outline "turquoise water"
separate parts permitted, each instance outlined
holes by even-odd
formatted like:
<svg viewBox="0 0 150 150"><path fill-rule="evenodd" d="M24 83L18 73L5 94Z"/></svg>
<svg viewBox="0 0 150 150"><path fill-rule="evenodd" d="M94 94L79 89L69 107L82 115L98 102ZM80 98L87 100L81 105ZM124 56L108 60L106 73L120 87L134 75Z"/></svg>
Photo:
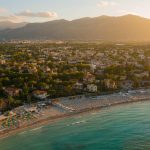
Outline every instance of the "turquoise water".
<svg viewBox="0 0 150 150"><path fill-rule="evenodd" d="M106 109L96 112L90 112L87 114L70 118L67 118L49 125L26 131L5 139L0 140L0 150L150 150L150 102L146 101L148 102L137 103L117 106Z"/></svg>

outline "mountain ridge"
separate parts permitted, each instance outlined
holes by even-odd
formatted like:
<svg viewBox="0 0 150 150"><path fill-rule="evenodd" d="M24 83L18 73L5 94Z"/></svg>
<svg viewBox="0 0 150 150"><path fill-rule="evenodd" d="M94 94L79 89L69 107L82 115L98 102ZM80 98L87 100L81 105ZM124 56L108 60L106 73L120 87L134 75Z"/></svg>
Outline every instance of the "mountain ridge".
<svg viewBox="0 0 150 150"><path fill-rule="evenodd" d="M0 31L0 40L37 40L42 39L42 40L46 39L51 40L93 40L114 41L150 41L150 19L134 15L132 15L128 14L128 15L121 16L115 17L117 16L105 16L105 15L97 17L92 18L88 17L78 19L69 21L64 19L51 21L42 23L30 23L20 28L15 29L11 29L3 31Z"/></svg>
<svg viewBox="0 0 150 150"><path fill-rule="evenodd" d="M0 24L0 31L8 29L14 29L22 27L26 25L28 23L24 22L19 23L15 23L8 21L1 21Z"/></svg>

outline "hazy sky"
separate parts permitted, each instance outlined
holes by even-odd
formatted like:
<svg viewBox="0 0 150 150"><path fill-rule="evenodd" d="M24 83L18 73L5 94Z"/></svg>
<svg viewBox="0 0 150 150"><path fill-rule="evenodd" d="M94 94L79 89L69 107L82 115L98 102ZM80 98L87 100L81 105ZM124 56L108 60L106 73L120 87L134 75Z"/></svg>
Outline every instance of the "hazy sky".
<svg viewBox="0 0 150 150"><path fill-rule="evenodd" d="M47 21L55 19L62 19L62 18L70 20L83 17L87 17L87 16L91 17L103 15L109 15L114 16L129 14L134 14L150 18L150 0L0 0L0 21L5 21L7 20L17 22L28 21L32 22L39 21Z"/></svg>

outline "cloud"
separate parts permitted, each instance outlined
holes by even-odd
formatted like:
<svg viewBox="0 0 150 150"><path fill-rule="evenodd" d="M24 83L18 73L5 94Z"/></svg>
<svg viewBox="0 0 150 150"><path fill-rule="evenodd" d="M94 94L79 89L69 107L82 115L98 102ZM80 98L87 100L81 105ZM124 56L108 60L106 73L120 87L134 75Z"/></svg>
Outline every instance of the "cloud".
<svg viewBox="0 0 150 150"><path fill-rule="evenodd" d="M9 10L8 10L5 8L0 8L0 21L6 21L17 22L21 22L23 20L22 17L18 16L15 15L10 13Z"/></svg>
<svg viewBox="0 0 150 150"><path fill-rule="evenodd" d="M7 13L9 11L5 8L0 8L0 13Z"/></svg>
<svg viewBox="0 0 150 150"><path fill-rule="evenodd" d="M20 22L24 21L24 18L14 15L9 15L7 16L0 16L0 21L7 21L16 22Z"/></svg>
<svg viewBox="0 0 150 150"><path fill-rule="evenodd" d="M39 19L43 21L47 21L51 19L53 19L59 16L57 14L56 12L45 11L47 12L33 12L29 10L24 11L17 13L11 13L11 12L4 8L0 8L0 21L7 21L16 22L31 21L32 23L32 20L36 20L36 18L39 22Z"/></svg>
<svg viewBox="0 0 150 150"><path fill-rule="evenodd" d="M58 16L56 12L49 12L51 11L43 12L33 12L29 10L27 10L16 14L17 16L30 17L43 18L56 18Z"/></svg>
<svg viewBox="0 0 150 150"><path fill-rule="evenodd" d="M97 6L103 8L115 6L118 4L116 2L112 2L111 0L111 2L107 1L102 1L98 3Z"/></svg>

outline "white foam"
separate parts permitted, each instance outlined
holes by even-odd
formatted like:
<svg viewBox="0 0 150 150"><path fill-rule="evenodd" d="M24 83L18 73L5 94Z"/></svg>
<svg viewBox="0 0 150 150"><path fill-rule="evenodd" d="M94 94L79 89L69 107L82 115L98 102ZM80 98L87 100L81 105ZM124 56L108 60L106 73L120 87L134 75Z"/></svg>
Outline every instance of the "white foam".
<svg viewBox="0 0 150 150"><path fill-rule="evenodd" d="M37 128L35 128L30 131L34 131L39 130L43 128L43 126Z"/></svg>
<svg viewBox="0 0 150 150"><path fill-rule="evenodd" d="M79 121L66 125L68 126L75 125L85 123L87 122L84 120L81 121Z"/></svg>

